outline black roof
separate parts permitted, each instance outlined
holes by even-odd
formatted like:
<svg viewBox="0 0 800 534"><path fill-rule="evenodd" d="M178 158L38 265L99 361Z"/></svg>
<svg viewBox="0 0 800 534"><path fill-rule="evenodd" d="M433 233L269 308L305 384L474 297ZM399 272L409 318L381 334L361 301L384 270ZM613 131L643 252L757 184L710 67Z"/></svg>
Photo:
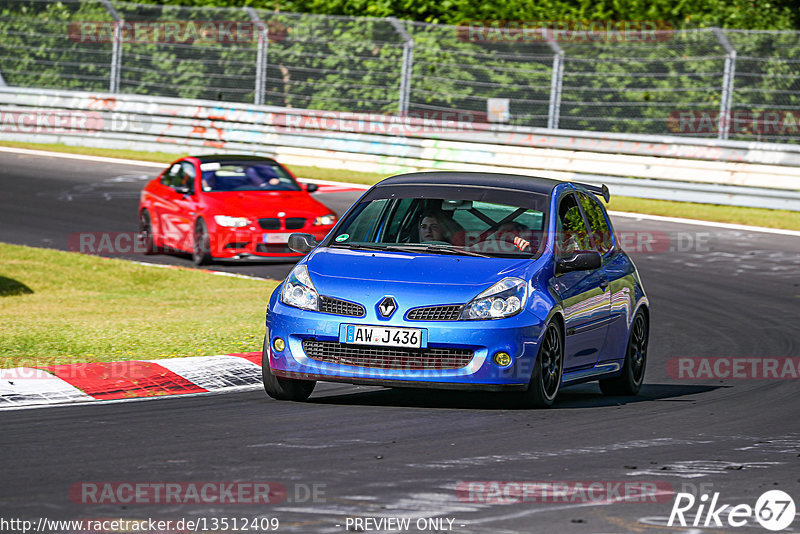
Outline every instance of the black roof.
<svg viewBox="0 0 800 534"><path fill-rule="evenodd" d="M202 163L213 162L235 161L239 162L250 161L268 161L272 162L276 161L272 158L262 156L231 154L217 154L215 155L211 155L191 156L197 159Z"/></svg>
<svg viewBox="0 0 800 534"><path fill-rule="evenodd" d="M468 186L515 190L549 195L555 186L565 182L558 180L546 178L520 175L477 172L436 172L420 172L397 175L383 180L375 186L380 187L404 185Z"/></svg>

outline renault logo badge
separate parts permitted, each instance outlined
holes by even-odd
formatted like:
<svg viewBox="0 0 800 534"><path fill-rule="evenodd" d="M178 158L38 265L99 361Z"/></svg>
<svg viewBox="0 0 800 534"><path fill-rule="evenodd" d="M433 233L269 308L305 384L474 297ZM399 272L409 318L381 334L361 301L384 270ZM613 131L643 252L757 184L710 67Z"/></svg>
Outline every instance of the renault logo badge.
<svg viewBox="0 0 800 534"><path fill-rule="evenodd" d="M387 296L378 304L378 309L381 315L385 318L390 318L397 308L397 304L393 297Z"/></svg>

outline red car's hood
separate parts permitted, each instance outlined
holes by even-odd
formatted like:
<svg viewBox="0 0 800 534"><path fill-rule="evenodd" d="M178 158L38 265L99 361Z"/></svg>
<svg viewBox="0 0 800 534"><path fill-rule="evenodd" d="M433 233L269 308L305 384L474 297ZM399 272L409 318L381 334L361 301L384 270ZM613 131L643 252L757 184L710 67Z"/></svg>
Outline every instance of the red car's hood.
<svg viewBox="0 0 800 534"><path fill-rule="evenodd" d="M220 192L204 193L204 199L207 208L216 213L233 216L268 217L276 217L278 212L284 212L287 216L298 215L325 215L334 211L320 202L314 199L305 191L235 191L233 192Z"/></svg>

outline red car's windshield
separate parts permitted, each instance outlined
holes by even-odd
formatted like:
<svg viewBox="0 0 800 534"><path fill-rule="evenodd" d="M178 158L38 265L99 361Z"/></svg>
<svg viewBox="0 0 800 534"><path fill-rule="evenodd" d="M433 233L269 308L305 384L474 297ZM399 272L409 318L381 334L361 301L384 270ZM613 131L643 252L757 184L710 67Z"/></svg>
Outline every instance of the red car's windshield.
<svg viewBox="0 0 800 534"><path fill-rule="evenodd" d="M288 172L279 165L266 162L207 162L201 164L201 184L203 192L240 191L300 191L301 187Z"/></svg>

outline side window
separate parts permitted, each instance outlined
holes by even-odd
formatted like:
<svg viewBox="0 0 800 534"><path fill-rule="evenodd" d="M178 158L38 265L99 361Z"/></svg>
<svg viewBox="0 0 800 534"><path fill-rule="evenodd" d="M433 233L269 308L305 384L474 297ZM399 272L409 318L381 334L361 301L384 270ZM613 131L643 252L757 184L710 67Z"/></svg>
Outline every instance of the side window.
<svg viewBox="0 0 800 534"><path fill-rule="evenodd" d="M605 255L613 246L612 236L602 208L595 199L584 193L580 193L580 201L589 224L594 241L594 249Z"/></svg>
<svg viewBox="0 0 800 534"><path fill-rule="evenodd" d="M417 209L412 209L412 205L418 202L413 199L400 199L396 201L388 218L388 222L384 228L380 241L386 243L394 243L403 241L402 237L408 237L410 232L415 228L415 224L417 219L416 215Z"/></svg>
<svg viewBox="0 0 800 534"><path fill-rule="evenodd" d="M373 200L368 204L356 215L352 223L348 225L347 230L349 237L345 240L349 242L365 243L374 241L378 222L382 219L382 214L390 201L386 199Z"/></svg>
<svg viewBox="0 0 800 534"><path fill-rule="evenodd" d="M576 200L573 193L569 193L560 200L558 211L556 243L557 250L557 254L561 256L567 256L578 250L592 250L587 229Z"/></svg>
<svg viewBox="0 0 800 534"><path fill-rule="evenodd" d="M182 183L183 175L183 170L181 164L177 163L172 165L170 169L164 174L161 181L163 185L169 187L174 188Z"/></svg>
<svg viewBox="0 0 800 534"><path fill-rule="evenodd" d="M189 188L190 195L194 193L194 189L195 179L196 174L194 164L190 162L185 161L181 163L181 182L177 185L183 185Z"/></svg>

